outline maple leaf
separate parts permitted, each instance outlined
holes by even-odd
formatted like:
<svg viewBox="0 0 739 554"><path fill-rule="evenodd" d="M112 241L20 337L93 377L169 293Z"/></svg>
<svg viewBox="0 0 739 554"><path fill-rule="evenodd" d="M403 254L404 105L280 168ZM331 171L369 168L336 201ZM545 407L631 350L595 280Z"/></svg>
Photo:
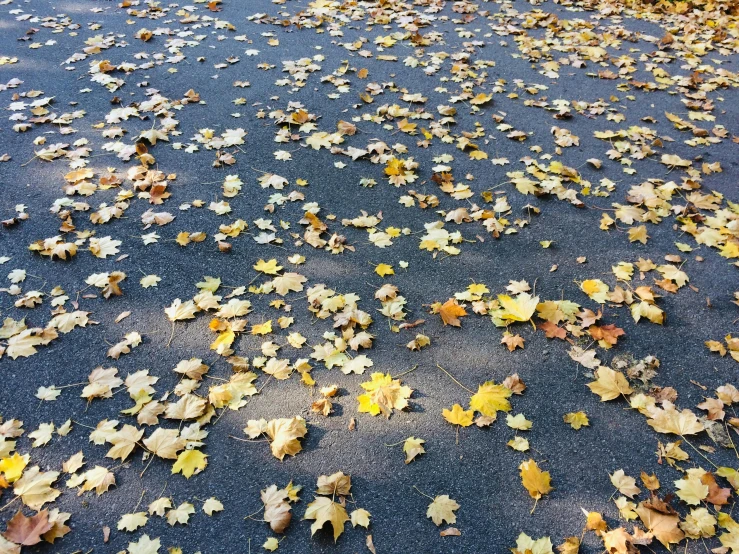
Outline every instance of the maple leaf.
<svg viewBox="0 0 739 554"><path fill-rule="evenodd" d="M587 384L591 391L601 397L601 401L606 401L615 399L622 395L626 396L633 392L628 382L622 373L611 369L605 366L600 366L595 373L596 381Z"/></svg>
<svg viewBox="0 0 739 554"><path fill-rule="evenodd" d="M89 312L79 311L69 313L61 314L53 317L47 327L52 327L57 329L61 332L65 334L69 332L76 327L85 327L88 322L88 318Z"/></svg>
<svg viewBox="0 0 739 554"><path fill-rule="evenodd" d="M474 412L471 410L465 410L458 404L454 404L451 409L442 409L442 415L446 421L454 425L459 425L462 427L467 427L472 425Z"/></svg>
<svg viewBox="0 0 739 554"><path fill-rule="evenodd" d="M522 532L517 539L516 548L512 550L514 554L553 554L551 539L548 537L542 537L536 540Z"/></svg>
<svg viewBox="0 0 739 554"><path fill-rule="evenodd" d="M208 371L209 367L203 363L202 359L196 358L190 358L192 359L180 361L174 369L175 372L182 374L190 378L198 381L202 380L203 375Z"/></svg>
<svg viewBox="0 0 739 554"><path fill-rule="evenodd" d="M157 428L150 436L143 440L143 443L147 449L157 456L164 459L177 459L177 454L180 450L185 449L186 441L180 437L178 429L169 429Z"/></svg>
<svg viewBox="0 0 739 554"><path fill-rule="evenodd" d="M515 335L507 332L505 332L501 340L501 343L506 345L506 346L511 353L518 348L523 349L525 340L520 335L516 334Z"/></svg>
<svg viewBox="0 0 739 554"><path fill-rule="evenodd" d="M533 422L527 420L524 414L518 414L514 416L509 414L506 418L506 425L514 429L522 431L526 431L532 428Z"/></svg>
<svg viewBox="0 0 739 554"><path fill-rule="evenodd" d="M685 532L686 536L693 539L713 537L715 534L715 526L717 522L716 518L705 508L701 507L692 510L686 515L684 520L680 525L681 529Z"/></svg>
<svg viewBox="0 0 739 554"><path fill-rule="evenodd" d="M617 344L618 337L625 335L624 330L615 326L615 324L608 324L610 325L598 326L594 325L588 328L588 331L593 338L599 341L600 347L609 348Z"/></svg>
<svg viewBox="0 0 739 554"><path fill-rule="evenodd" d="M87 471L78 478L82 480L82 485L78 493L78 496L85 492L95 490L98 496L99 496L108 491L109 487L115 485L115 477L113 473L106 468L101 466L95 466L94 468Z"/></svg>
<svg viewBox="0 0 739 554"><path fill-rule="evenodd" d="M113 445L105 456L123 461L129 456L143 436L145 430L140 430L133 426L126 424L118 431L113 434L107 441Z"/></svg>
<svg viewBox="0 0 739 554"><path fill-rule="evenodd" d="M6 352L13 359L20 357L28 357L37 353L36 346L43 345L47 343L38 333L39 329L26 329L9 338L7 342L8 344Z"/></svg>
<svg viewBox="0 0 739 554"><path fill-rule="evenodd" d="M688 471L687 478L681 479L675 481L676 490L676 495L685 502L690 505L698 505L709 495L709 486L701 481L701 477L705 472L697 467Z"/></svg>
<svg viewBox="0 0 739 554"><path fill-rule="evenodd" d="M199 473L204 470L207 465L207 455L198 450L192 449L194 450L185 450L178 455L177 459L172 468L172 474L180 473L188 479L194 474Z"/></svg>
<svg viewBox="0 0 739 554"><path fill-rule="evenodd" d="M212 516L216 512L224 511L224 507L222 503L214 497L209 497L204 503L202 509L208 516Z"/></svg>
<svg viewBox="0 0 739 554"><path fill-rule="evenodd" d="M528 321L533 315L539 302L539 296L533 297L527 293L523 292L514 298L507 295L498 295L498 300L503 308L500 314L500 318L505 320L523 322Z"/></svg>
<svg viewBox="0 0 739 554"><path fill-rule="evenodd" d="M520 436L516 436L507 443L507 447L508 446L517 451L524 452L528 450L530 446L528 440Z"/></svg>
<svg viewBox="0 0 739 554"><path fill-rule="evenodd" d="M350 519L353 527L361 526L365 528L365 529L369 527L371 514L365 509L360 508L352 511L350 515Z"/></svg>
<svg viewBox="0 0 739 554"><path fill-rule="evenodd" d="M128 547L128 554L158 554L161 544L160 539L158 538L152 540L147 534L143 534L137 542L129 542Z"/></svg>
<svg viewBox="0 0 739 554"><path fill-rule="evenodd" d="M704 426L697 417L691 410L687 409L678 412L672 403L665 401L662 408L654 408L647 423L659 433L676 434L682 436L696 434L704 430Z"/></svg>
<svg viewBox="0 0 739 554"><path fill-rule="evenodd" d="M529 493L531 497L537 500L542 498L542 496L554 490L550 485L550 476L549 472L541 470L532 458L527 461L522 462L519 468L523 486Z"/></svg>
<svg viewBox="0 0 739 554"><path fill-rule="evenodd" d="M650 508L646 506L645 502L641 502L635 510L639 516L646 529L650 532L668 549L670 544L678 543L684 538L684 534L678 526L680 519L678 515L665 514Z"/></svg>
<svg viewBox="0 0 739 554"><path fill-rule="evenodd" d="M23 503L30 508L38 511L45 503L52 502L62 493L51 487L52 483L58 478L60 472L41 472L39 466L35 466L25 471L23 475L14 485L14 494L20 497Z"/></svg>
<svg viewBox="0 0 739 554"><path fill-rule="evenodd" d="M340 471L327 476L323 475L319 476L317 483L317 488L316 492L320 494L333 496L336 495L346 496L350 494L351 486L351 476L347 475Z"/></svg>
<svg viewBox="0 0 739 554"><path fill-rule="evenodd" d="M635 479L626 475L624 471L621 469L614 472L610 477L611 482L618 491L625 496L631 498L639 494L640 490L636 485Z"/></svg>
<svg viewBox="0 0 739 554"><path fill-rule="evenodd" d="M171 305L164 310L168 318L172 322L195 318L195 315L199 310L195 304L190 300L182 304L182 300L178 298L173 301Z"/></svg>
<svg viewBox="0 0 739 554"><path fill-rule="evenodd" d="M285 455L294 456L303 449L298 439L303 438L307 433L307 429L304 418L298 416L291 418L282 418L268 421L265 432L272 440L270 447L273 455L280 460L283 460Z"/></svg>
<svg viewBox="0 0 739 554"><path fill-rule="evenodd" d="M433 501L429 505L426 513L426 517L431 518L433 522L438 526L445 522L449 524L454 524L456 521L456 514L453 512L460 508L459 504L447 495L440 495L435 497Z"/></svg>
<svg viewBox="0 0 739 554"><path fill-rule="evenodd" d="M391 265L386 264L382 263L375 266L375 271L380 277L384 277L388 275L393 275L395 274L394 270Z"/></svg>
<svg viewBox="0 0 739 554"><path fill-rule="evenodd" d="M361 413L369 413L374 416L382 413L388 419L394 410L402 410L408 407L408 401L413 391L410 387L401 384L400 379L393 379L390 374L384 374L380 372L376 372L371 375L371 380L360 385L367 393L360 395L357 399L359 403L358 411Z"/></svg>
<svg viewBox="0 0 739 554"><path fill-rule="evenodd" d="M70 527L66 525L66 521L70 518L71 514L70 513L62 512L58 509L49 510L49 521L52 525L50 530L43 534L42 538L52 545L57 538L61 538L71 531Z"/></svg>
<svg viewBox="0 0 739 554"><path fill-rule="evenodd" d="M5 538L19 545L26 546L31 546L37 544L42 541L42 535L50 530L53 525L48 518L49 512L46 510L41 511L31 517L26 517L20 510L8 521L7 530L2 534Z"/></svg>
<svg viewBox="0 0 739 554"><path fill-rule="evenodd" d="M24 470L27 465L30 458L29 454L21 455L16 452L11 456L0 459L0 473L3 473L7 484L11 484L19 479L22 475Z"/></svg>
<svg viewBox="0 0 739 554"><path fill-rule="evenodd" d="M512 408L508 399L512 395L512 391L502 384L497 384L493 381L489 381L478 387L478 391L470 398L470 409L477 411L486 416L495 416L498 411L509 412Z"/></svg>
<svg viewBox="0 0 739 554"><path fill-rule="evenodd" d="M261 324L253 325L251 331L251 335L264 335L268 334L272 332L272 320L269 320Z"/></svg>
<svg viewBox="0 0 739 554"><path fill-rule="evenodd" d="M132 532L143 526L147 523L148 519L145 512L136 512L136 513L123 514L118 522L117 527L118 531L123 531Z"/></svg>
<svg viewBox="0 0 739 554"><path fill-rule="evenodd" d="M573 429L578 430L584 426L589 426L589 420L585 412L580 411L578 412L572 412L564 415L563 418L564 422L570 424Z"/></svg>
<svg viewBox="0 0 739 554"><path fill-rule="evenodd" d="M94 237L90 239L89 244L90 244L89 249L97 258L105 258L108 256L117 254L120 251L117 247L121 245L121 241L114 240L109 236L105 237L99 238Z"/></svg>
<svg viewBox="0 0 739 554"><path fill-rule="evenodd" d="M270 275L276 275L284 268L281 266L279 266L276 259L270 259L268 262L261 259L252 267L258 271Z"/></svg>
<svg viewBox="0 0 739 554"><path fill-rule="evenodd" d="M665 313L659 307L646 301L636 302L630 307L634 321L638 322L643 316L653 323L661 325L664 323Z"/></svg>
<svg viewBox="0 0 739 554"><path fill-rule="evenodd" d="M173 526L177 524L187 524L191 515L195 513L194 505L188 502L182 502L177 508L169 510L166 515L169 525Z"/></svg>
<svg viewBox="0 0 739 554"><path fill-rule="evenodd" d="M443 305L439 306L438 311L442 319L444 325L449 325L457 327L462 327L459 318L467 315L466 309L458 304L456 299L448 299Z"/></svg>
<svg viewBox="0 0 739 554"><path fill-rule="evenodd" d="M85 386L80 396L88 400L96 398L108 398L112 397L112 389L120 386L123 382L117 375L117 368L104 368L100 366L94 369L90 374L88 378L89 384Z"/></svg>
<svg viewBox="0 0 739 554"><path fill-rule="evenodd" d="M554 323L550 321L546 321L539 324L538 328L545 332L546 338L556 338L564 340L567 335L566 329L559 327Z"/></svg>
<svg viewBox="0 0 739 554"><path fill-rule="evenodd" d="M283 533L292 519L291 508L288 501L288 491L285 489L278 489L276 485L271 485L266 489L261 491L261 499L264 505L264 512L263 519L270 524L270 528L277 533Z"/></svg>
<svg viewBox="0 0 739 554"><path fill-rule="evenodd" d="M195 419L201 416L205 411L207 403L205 399L201 398L197 395L188 393L182 396L177 402L167 404L165 411L164 417L171 419L177 419L184 420Z"/></svg>
<svg viewBox="0 0 739 554"><path fill-rule="evenodd" d="M299 292L303 290L303 285L308 279L299 273L289 272L274 278L271 282L278 295L285 296L289 291Z"/></svg>
<svg viewBox="0 0 739 554"><path fill-rule="evenodd" d="M410 463L418 456L425 453L423 445L426 441L422 439L416 438L412 436L404 441L403 446L403 451L406 456L405 463L408 464Z"/></svg>
<svg viewBox="0 0 739 554"><path fill-rule="evenodd" d="M734 527L729 530L730 531L719 536L719 539L723 547L728 549L729 548L734 552L739 551L739 528Z"/></svg>
<svg viewBox="0 0 739 554"><path fill-rule="evenodd" d="M308 505L303 519L316 521L311 526L311 534L313 535L327 523L331 523L335 542L343 532L345 523L350 520L345 508L340 504L325 496L317 496L315 500Z"/></svg>

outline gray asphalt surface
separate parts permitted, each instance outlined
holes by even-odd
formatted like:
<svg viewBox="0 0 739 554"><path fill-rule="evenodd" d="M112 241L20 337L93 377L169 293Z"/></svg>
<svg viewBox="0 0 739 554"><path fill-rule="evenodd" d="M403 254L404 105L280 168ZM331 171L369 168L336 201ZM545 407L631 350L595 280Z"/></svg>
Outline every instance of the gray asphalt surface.
<svg viewBox="0 0 739 554"><path fill-rule="evenodd" d="M188 480L170 473L171 463L155 460L141 479L141 449L116 474L116 487L101 497L65 489L53 506L71 513L72 532L55 544L29 548L29 552L118 552L145 533L187 553L258 552L271 533L265 523L243 519L261 508L259 491L274 483L303 485L302 498L278 552L364 552L367 533L380 553L430 552L467 553L508 551L522 531L535 538L549 534L555 544L583 530L583 510L603 512L612 528L620 525L608 474L622 467L629 476L655 472L667 493L681 473L657 462L657 442L675 438L654 433L640 414L620 402L603 403L585 387L588 371L569 358L567 343L551 341L524 323L511 328L526 339L525 349L510 353L499 343L503 333L486 318L470 314L459 329L445 326L423 306L447 299L476 281L501 294L510 280L528 280L542 299L569 299L596 310L575 282L597 277L613 285L612 265L645 257L662 264L665 255L678 253L674 241L698 244L675 228L671 218L649 228L648 244L630 243L624 230L599 231L602 209L623 201L629 187L648 178L680 179L654 159L633 160L637 175L628 176L606 154L610 143L593 138L593 132L644 124L675 140L663 152L721 163L724 172L704 177L704 185L737 202L737 145L728 138L709 148L691 148L663 114L686 112L679 94L616 91L619 81L587 77L587 70L563 66L558 80L545 77L518 53L513 37L486 36L488 22L482 17L463 26L450 20L434 24L448 44L429 46L428 51L462 52L459 26L472 31L485 44L473 47L473 58L496 60L486 81L506 80L505 91L474 115L460 103L454 132L472 131L477 120L493 138L480 146L493 158L506 157L511 163L500 168L436 140L425 150L413 138L365 121L344 145L365 146L370 138L406 144L419 165L419 182L396 190L384 180L383 167L299 146L274 142L275 123L255 116L297 102L320 117L317 130L334 131L336 123L388 103L408 106L390 89L362 109L354 109L367 82L388 83L428 96L427 110L446 103L458 84L447 81L448 92L435 91L450 62L434 77L404 66L402 60L415 51L404 40L383 53L399 56L397 63L364 59L336 44L363 36L374 37L395 31L356 21L342 27L344 36L246 21L255 12L296 14L307 2L225 1L217 14L198 4L196 12L231 21L237 31L187 27L174 12L157 21L134 18L111 2L35 1L0 5L0 56L17 57L18 63L0 66L0 84L18 77L23 85L0 93L0 105L7 107L17 91L40 90L54 98L54 111L86 110L73 135L60 136L51 124L16 134L10 121L0 122L0 152L13 158L0 166L0 217L13 217L16 203L26 204L30 219L0 232L0 255L12 258L0 270L27 269L23 291L61 286L73 299L90 273L126 271L122 297L79 300L96 324L70 332L29 358L0 358L0 417L21 419L28 433L44 422L78 421L68 436L31 450L28 437L19 438L18 448L44 469L60 470L63 460L82 449L89 467L118 465L105 457L106 447L88 444L89 428L104 419L134 420L118 413L132 404L125 392L87 405L76 388L66 389L55 403L34 398L38 386L78 384L98 365L117 367L121 376L147 367L158 379L157 392L172 390L179 378L171 369L183 358L202 357L214 377L228 378L230 366L210 349L209 316L178 323L171 347L166 347L171 327L162 310L175 298L190 299L203 275L219 276L226 286L245 285L257 276L252 264L273 257L288 268L287 256L299 251L307 261L295 270L340 292L360 295L359 307L373 315L373 370L400 373L419 366L401 379L414 390L409 411L394 413L390 420L357 413L355 400L368 376L347 375L315 365L313 375L319 386L337 384L341 390L330 418L309 411L317 394L294 378L269 384L242 409L223 413L207 439L208 469ZM78 227L121 240L125 260L97 259L82 249L71 261L50 261L27 250L31 242L58 234L59 219L48 210L62 194L66 162L33 160L33 138L47 135L47 144L87 138L94 153L89 166L100 172L112 165L124 173L130 165L99 149L106 140L91 125L103 121L115 95L125 104L144 101L147 86L172 99L196 89L206 104L186 105L177 114L181 135L170 140L186 143L200 129L246 128L248 135L231 168L212 168L213 151L185 152L162 143L150 148L160 170L178 175L170 186L172 197L159 207L135 198L125 217L95 229L85 214L74 217ZM597 349L604 364L617 355L656 356L661 364L654 384L676 388L680 407L693 408L721 384L736 383L737 362L709 353L703 342L737 332L738 308L730 302L737 287L737 269L707 246L683 255L691 286L660 299L667 324L634 323L627 309L604 306L604 320L627 331L614 350ZM526 228L496 240L477 223L445 227L466 237L460 256L434 258L418 248L419 235L400 236L390 248L378 249L367 242L365 231L341 226L340 219L382 212L382 226L409 227L415 234L440 217L432 210L406 209L396 200L409 189L439 195L444 210L464 205L442 194L430 179L435 155L452 153L455 178L478 194L494 186L506 191L513 219L526 217L526 203L542 209ZM270 214L262 210L272 192L257 185L261 170L281 174L310 202L319 203L332 231L344 234L357 251L339 255L293 244L287 231L278 231L286 247L256 244L248 234L234 239L231 253L219 253L212 238L219 225L237 218L285 220L298 232L303 202L287 203ZM520 161L534 144L553 154L551 126L565 127L580 137L580 147L565 148L561 160L595 183L605 176L617 183L612 198L586 198L586 210L552 198L519 195L507 181L506 172L525 169ZM488 429L466 428L458 432L441 418L441 410L470 397L435 366L444 366L469 388L518 373L528 387L524 395L512 397L513 413L523 413L535 423L526 434L533 451L518 453L505 444L518 433L499 420ZM88 80L88 59L66 72L62 63L95 34L122 34L119 45L91 57L115 64L134 60L135 52L168 54L162 35L145 43L132 37L140 27L186 30L207 36L196 46L183 48L184 61L132 72L115 94ZM351 473L353 500L372 514L370 530L348 527L336 545L326 530L310 538L309 523L301 520L319 474ZM264 444L237 442L248 419L288 417L301 414L309 424L302 452L279 463ZM608 102L626 117L622 123L581 116L558 122L547 111L522 104L532 94L508 99L516 80L550 87L541 98ZM156 516L134 534L115 530L120 515L144 508L161 494L199 507L188 525L171 526ZM396 285L407 299L408 321L426 319L420 328L392 333L372 294L385 281ZM433 496L447 494L460 504L456 525L462 536L445 538L425 515L428 502L413 486ZM518 477L518 465L531 456L550 473L555 490L534 506ZM220 200L220 184L226 174L238 174L245 184L240 196L229 199L233 212L222 218L204 208L177 211L182 202ZM318 54L326 58L300 91L274 85L285 76L281 62ZM317 345L332 322L310 320L303 293L290 293L297 330ZM160 243L142 246L140 215L151 207L177 213L174 222L158 229ZM710 93L730 134L739 134L739 96L734 87ZM14 308L15 297L1 293L0 312L42 327L49 318L49 302L31 311ZM348 74L352 90L331 100L336 87L320 80L347 64L370 71L365 81ZM81 27L56 34L36 21L18 21L16 8L40 18L68 16ZM106 358L107 349L130 331L140 331L144 343L115 362ZM412 435L426 440L426 454L406 466L401 446L387 447ZM504 111L508 124L533 134L524 144L505 138L490 117ZM250 324L280 315L267 305L274 296L254 297ZM237 355L258 356L262 338L243 334L234 345ZM208 232L205 242L182 248L171 240L182 230ZM586 411L591 426L575 432L561 420L564 413ZM625 18L622 25L633 32L664 35L656 24ZM226 509L208 519L195 499L218 497ZM547 2L537 7L570 18L594 20L595 12L572 12ZM416 353L403 347L419 331L431 337L432 345ZM626 42L613 55L654 51L653 43ZM719 448L711 457L717 465L737 466L735 451ZM126 144L153 123L126 121ZM116 190L81 198L94 207L113 200ZM383 280L372 271L375 263L393 264L397 275ZM156 288L142 289L137 282L146 273L163 278ZM601 552L601 542L589 532L580 551ZM736 71L739 56L714 54L728 71ZM702 541L692 541L679 551L704 552ZM274 150L290 150L292 162L276 161ZM224 69L213 68L233 54L242 60ZM16 41L31 27L41 28L29 41ZM28 43L48 40L57 44L29 50ZM604 160L600 171L586 164L588 157ZM485 2L482 7L495 14L503 4ZM284 348L291 360L310 353ZM274 33L280 45L271 48L264 33ZM367 176L379 183L370 189L358 183ZM249 80L248 88L231 87L234 80ZM516 1L520 13L538 8ZM130 309L131 316L116 324L115 317ZM457 18L448 2L441 14ZM104 526L112 528L109 542L103 543ZM267 72L257 67L261 62L277 66ZM0 514L3 523L13 515L10 508ZM713 445L704 433L695 443ZM307 179L309 187L295 187L298 178ZM607 17L599 25L621 25ZM231 103L243 95L246 106Z"/></svg>

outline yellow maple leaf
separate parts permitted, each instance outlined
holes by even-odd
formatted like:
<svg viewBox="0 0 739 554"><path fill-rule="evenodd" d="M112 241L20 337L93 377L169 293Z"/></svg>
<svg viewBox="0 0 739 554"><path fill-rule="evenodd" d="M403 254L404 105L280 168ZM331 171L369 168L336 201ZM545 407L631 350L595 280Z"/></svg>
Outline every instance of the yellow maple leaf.
<svg viewBox="0 0 739 554"><path fill-rule="evenodd" d="M302 450L302 446L298 440L302 438L307 434L307 427L304 419L298 415L292 418L282 418L269 421L266 427L266 433L272 440L270 446L273 455L282 461L285 455L294 456Z"/></svg>
<svg viewBox="0 0 739 554"><path fill-rule="evenodd" d="M498 295L498 299L503 309L500 315L501 319L523 322L528 321L533 315L539 302L539 296L533 297L527 293L523 292L514 298L507 295Z"/></svg>
<svg viewBox="0 0 739 554"><path fill-rule="evenodd" d="M454 425L459 425L463 427L467 427L472 425L474 412L471 410L465 410L458 404L454 404L451 409L443 409L442 414L445 420Z"/></svg>
<svg viewBox="0 0 739 554"><path fill-rule="evenodd" d="M15 482L22 476L24 470L27 465L30 458L29 454L21 455L16 452L11 456L0 459L0 473L4 474L5 479L8 484Z"/></svg>
<svg viewBox="0 0 739 554"><path fill-rule="evenodd" d="M28 469L22 477L14 483L14 494L20 497L23 503L30 508L38 511L45 503L52 502L62 493L51 487L52 483L58 478L60 472L41 472L37 465L32 468Z"/></svg>
<svg viewBox="0 0 739 554"><path fill-rule="evenodd" d="M261 259L252 267L258 271L270 275L276 275L284 268L281 266L279 266L276 259L271 259L268 261Z"/></svg>
<svg viewBox="0 0 739 554"><path fill-rule="evenodd" d="M252 326L251 333L253 335L264 335L268 334L272 332L272 320L268 320L267 322L260 324Z"/></svg>
<svg viewBox="0 0 739 554"><path fill-rule="evenodd" d="M581 290L593 300L602 304L607 301L609 288L609 286L599 279L589 279L591 280L586 280L581 283Z"/></svg>
<svg viewBox="0 0 739 554"><path fill-rule="evenodd" d="M368 392L358 397L359 406L357 410L361 413L369 413L374 416L378 415L382 412L388 419L394 410L400 410L405 409L408 405L408 400L413 391L410 387L402 385L399 379L393 379L389 373L385 374L379 372L371 374L371 380L359 385Z"/></svg>
<svg viewBox="0 0 739 554"><path fill-rule="evenodd" d="M185 439L181 438L177 429L164 429L159 427L147 438L143 440L144 446L151 452L160 458L169 459L177 459L177 453L185 447L186 443Z"/></svg>
<svg viewBox="0 0 739 554"><path fill-rule="evenodd" d="M331 524L333 531L335 542L343 532L345 523L350 519L344 507L330 498L323 496L319 496L307 506L304 519L315 520L311 527L311 534L313 535L327 523Z"/></svg>
<svg viewBox="0 0 739 554"><path fill-rule="evenodd" d="M404 441L403 450L406 456L405 463L408 464L414 460L418 455L426 453L423 445L426 441L412 436Z"/></svg>
<svg viewBox="0 0 739 554"><path fill-rule="evenodd" d="M447 495L440 495L435 497L431 504L428 507L426 515L439 527L444 522L450 524L454 524L456 521L456 515L454 511L460 508L459 504Z"/></svg>
<svg viewBox="0 0 739 554"><path fill-rule="evenodd" d="M653 408L650 414L651 418L646 422L659 433L674 434L682 436L696 434L704 430L704 426L693 412L687 408L679 412L672 403L667 401L663 403L663 408Z"/></svg>
<svg viewBox="0 0 739 554"><path fill-rule="evenodd" d="M279 277L275 277L272 281L275 291L281 296L285 296L289 291L299 292L303 290L303 284L307 281L306 277L298 273L292 272L288 272Z"/></svg>
<svg viewBox="0 0 739 554"><path fill-rule="evenodd" d="M523 486L527 489L531 497L537 500L554 489L550 485L550 472L542 471L534 460L530 460L522 462L519 468Z"/></svg>
<svg viewBox="0 0 739 554"><path fill-rule="evenodd" d="M484 104L488 102L492 99L493 94L487 94L480 92L473 98L469 100L469 103L473 105L480 105Z"/></svg>
<svg viewBox="0 0 739 554"><path fill-rule="evenodd" d="M591 391L601 397L601 401L606 401L615 399L622 395L626 396L632 393L633 391L628 382L622 373L611 369L605 366L601 366L595 372L596 381L587 384Z"/></svg>
<svg viewBox="0 0 739 554"><path fill-rule="evenodd" d="M685 502L690 505L698 505L709 495L709 489L708 485L702 482L701 477L705 472L698 468L694 468L688 471L687 478L677 480L674 482L676 487L676 495Z"/></svg>
<svg viewBox="0 0 739 554"><path fill-rule="evenodd" d="M194 450L186 450L180 453L172 468L172 474L180 473L188 479L194 474L200 473L207 465L207 455L198 450L192 449Z"/></svg>
<svg viewBox="0 0 739 554"><path fill-rule="evenodd" d="M573 412L565 414L563 417L564 422L570 425L573 429L578 430L584 426L589 426L589 420L585 412L580 411L578 412Z"/></svg>
<svg viewBox="0 0 739 554"><path fill-rule="evenodd" d="M470 398L470 408L486 416L495 416L498 411L508 412L512 409L510 403L507 399L513 394L511 390L501 384L497 384L493 381L489 381L478 387L478 391Z"/></svg>
<svg viewBox="0 0 739 554"><path fill-rule="evenodd" d="M387 275L394 275L394 269L389 265L384 263L380 263L375 267L375 271L379 276L384 277Z"/></svg>

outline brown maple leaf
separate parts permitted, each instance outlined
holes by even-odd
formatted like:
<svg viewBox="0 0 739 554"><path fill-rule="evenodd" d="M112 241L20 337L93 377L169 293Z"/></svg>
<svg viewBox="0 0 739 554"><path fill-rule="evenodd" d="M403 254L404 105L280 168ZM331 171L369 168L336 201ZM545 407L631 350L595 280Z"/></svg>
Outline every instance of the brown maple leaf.
<svg viewBox="0 0 739 554"><path fill-rule="evenodd" d="M607 324L609 325L597 326L593 325L587 330L595 340L602 341L611 346L616 345L619 336L625 335L624 330L615 326L615 324Z"/></svg>
<svg viewBox="0 0 739 554"><path fill-rule="evenodd" d="M27 517L19 510L7 524L7 529L3 534L4 537L14 543L24 546L29 546L37 544L42 541L42 535L51 529L53 525L49 520L48 515L48 511L44 510L31 517Z"/></svg>
<svg viewBox="0 0 739 554"><path fill-rule="evenodd" d="M505 344L509 351L511 352L518 348L524 349L524 339L519 335L505 332L501 340L501 344Z"/></svg>
<svg viewBox="0 0 739 554"><path fill-rule="evenodd" d="M731 495L731 488L721 488L717 483L713 474L711 473L705 473L701 478L701 482L709 487L709 493L705 500L710 503L716 506L719 506L728 504L728 500Z"/></svg>
<svg viewBox="0 0 739 554"><path fill-rule="evenodd" d="M566 330L549 321L545 321L537 326L544 331L546 338L556 338L564 340L566 337Z"/></svg>

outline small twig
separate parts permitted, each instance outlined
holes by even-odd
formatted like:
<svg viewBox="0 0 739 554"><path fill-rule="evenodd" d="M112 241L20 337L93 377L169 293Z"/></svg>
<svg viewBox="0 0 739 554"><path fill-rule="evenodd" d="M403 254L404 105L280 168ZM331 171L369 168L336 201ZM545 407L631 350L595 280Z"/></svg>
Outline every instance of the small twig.
<svg viewBox="0 0 739 554"><path fill-rule="evenodd" d="M418 364L416 364L410 369L397 375L390 377L393 379L397 379L414 371L418 368Z"/></svg>
<svg viewBox="0 0 739 554"><path fill-rule="evenodd" d="M465 386L461 383L452 375L446 370L438 364L437 363L437 367L441 370L454 382L463 389L467 391L472 394L475 394L475 392Z"/></svg>
<svg viewBox="0 0 739 554"><path fill-rule="evenodd" d="M680 435L683 440L687 444L697 453L702 457L710 464L715 468L718 469L718 466L713 462L697 448L688 440L682 435Z"/></svg>

